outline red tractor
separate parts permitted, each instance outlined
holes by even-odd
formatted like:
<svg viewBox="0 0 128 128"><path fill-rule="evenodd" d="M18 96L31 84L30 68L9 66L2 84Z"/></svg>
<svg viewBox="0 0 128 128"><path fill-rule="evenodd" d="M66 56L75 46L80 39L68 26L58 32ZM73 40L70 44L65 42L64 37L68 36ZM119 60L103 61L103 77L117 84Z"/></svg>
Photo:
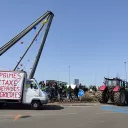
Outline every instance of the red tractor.
<svg viewBox="0 0 128 128"><path fill-rule="evenodd" d="M116 78L111 78L113 79L108 78L104 78L104 85L101 86L98 91L97 94L98 99L100 103L107 103L108 101L109 100L110 100L117 105L121 106L124 105L125 105L127 97L126 99L126 89L125 89L127 82L123 81L122 79Z"/></svg>

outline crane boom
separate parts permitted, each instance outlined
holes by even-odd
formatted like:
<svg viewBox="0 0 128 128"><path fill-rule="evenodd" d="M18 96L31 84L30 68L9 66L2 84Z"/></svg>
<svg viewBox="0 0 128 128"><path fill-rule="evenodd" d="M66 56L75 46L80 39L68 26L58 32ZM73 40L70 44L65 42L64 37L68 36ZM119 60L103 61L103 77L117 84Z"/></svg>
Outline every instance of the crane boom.
<svg viewBox="0 0 128 128"><path fill-rule="evenodd" d="M44 36L42 40L42 43L41 44L38 52L34 63L31 71L29 77L31 80L34 76L35 72L38 65L39 60L44 46L48 33L52 22L52 20L54 16L55 15L50 15L48 19L48 23L45 31Z"/></svg>
<svg viewBox="0 0 128 128"><path fill-rule="evenodd" d="M0 48L0 56L3 54L14 45L23 37L34 28L34 26L38 25L38 24L48 16L50 15L53 16L55 15L50 11L47 11L46 13L39 18L25 29L12 39L7 43Z"/></svg>

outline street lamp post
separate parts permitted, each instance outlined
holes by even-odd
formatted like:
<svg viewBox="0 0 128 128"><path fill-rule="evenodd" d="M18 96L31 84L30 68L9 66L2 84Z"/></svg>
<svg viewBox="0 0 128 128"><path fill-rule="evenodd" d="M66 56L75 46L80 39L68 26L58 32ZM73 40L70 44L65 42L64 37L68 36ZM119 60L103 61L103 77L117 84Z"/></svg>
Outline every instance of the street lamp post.
<svg viewBox="0 0 128 128"><path fill-rule="evenodd" d="M69 67L69 87L70 85L70 65Z"/></svg>
<svg viewBox="0 0 128 128"><path fill-rule="evenodd" d="M58 70L58 84L59 86L59 81L60 77L59 79L60 75L60 70Z"/></svg>
<svg viewBox="0 0 128 128"><path fill-rule="evenodd" d="M94 82L95 80L94 84L96 87L96 71L94 74Z"/></svg>
<svg viewBox="0 0 128 128"><path fill-rule="evenodd" d="M124 62L125 66L125 72L126 82L127 80L127 73L126 62Z"/></svg>

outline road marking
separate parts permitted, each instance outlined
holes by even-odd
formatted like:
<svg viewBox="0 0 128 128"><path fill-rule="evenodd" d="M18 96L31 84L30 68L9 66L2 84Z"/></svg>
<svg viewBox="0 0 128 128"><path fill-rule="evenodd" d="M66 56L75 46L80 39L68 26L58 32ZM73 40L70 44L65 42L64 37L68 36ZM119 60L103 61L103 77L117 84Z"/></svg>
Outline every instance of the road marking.
<svg viewBox="0 0 128 128"><path fill-rule="evenodd" d="M98 114L114 114L116 112L101 112L99 113L95 113Z"/></svg>
<svg viewBox="0 0 128 128"><path fill-rule="evenodd" d="M102 105L101 110L110 111L116 113L128 114L128 107L124 107L114 106L103 106Z"/></svg>
<svg viewBox="0 0 128 128"><path fill-rule="evenodd" d="M18 120L21 116L22 115L16 115L13 120L14 121Z"/></svg>

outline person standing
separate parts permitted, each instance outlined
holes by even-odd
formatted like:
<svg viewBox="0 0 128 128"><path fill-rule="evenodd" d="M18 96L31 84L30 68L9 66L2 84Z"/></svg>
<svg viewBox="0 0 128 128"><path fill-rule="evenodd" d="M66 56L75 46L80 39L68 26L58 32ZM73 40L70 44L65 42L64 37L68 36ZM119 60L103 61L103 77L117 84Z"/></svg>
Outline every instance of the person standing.
<svg viewBox="0 0 128 128"><path fill-rule="evenodd" d="M78 89L77 85L74 90L74 94L77 99L78 97L79 87Z"/></svg>
<svg viewBox="0 0 128 128"><path fill-rule="evenodd" d="M68 91L68 97L70 101L72 98L72 90L71 86L69 86Z"/></svg>

